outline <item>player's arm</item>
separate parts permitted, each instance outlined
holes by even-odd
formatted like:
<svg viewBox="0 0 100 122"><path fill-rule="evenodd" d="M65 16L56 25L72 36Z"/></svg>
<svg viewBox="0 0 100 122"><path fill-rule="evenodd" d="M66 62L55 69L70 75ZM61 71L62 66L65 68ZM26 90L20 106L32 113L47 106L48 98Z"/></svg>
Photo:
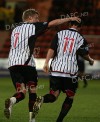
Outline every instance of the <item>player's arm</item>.
<svg viewBox="0 0 100 122"><path fill-rule="evenodd" d="M44 65L43 70L46 74L47 73L49 72L49 63L50 59L54 57L55 55L56 57L57 50L58 38L58 34L56 34L56 35L52 41L50 48L48 51Z"/></svg>
<svg viewBox="0 0 100 122"><path fill-rule="evenodd" d="M92 65L94 64L94 60L91 58L89 54L88 55L84 55L83 58L88 61L89 61L89 64Z"/></svg>
<svg viewBox="0 0 100 122"><path fill-rule="evenodd" d="M77 17L71 17L69 18L57 19L49 22L48 25L49 28L52 27L60 25L70 21L76 21L80 23L81 21L81 19Z"/></svg>
<svg viewBox="0 0 100 122"><path fill-rule="evenodd" d="M69 17L71 18L57 19L53 20L49 22L40 22L32 23L35 25L36 29L35 35L37 36L41 34L45 31L52 27L54 27L62 24L70 21L74 21L81 22L81 19L77 17Z"/></svg>
<svg viewBox="0 0 100 122"><path fill-rule="evenodd" d="M49 71L49 62L51 58L52 58L54 54L54 50L53 49L49 49L47 54L45 62L43 67L43 71L46 73L50 72Z"/></svg>
<svg viewBox="0 0 100 122"><path fill-rule="evenodd" d="M82 57L89 62L90 65L93 65L94 64L94 60L90 57L89 53L89 49L87 41L86 41L84 38L83 43L78 50L78 54Z"/></svg>

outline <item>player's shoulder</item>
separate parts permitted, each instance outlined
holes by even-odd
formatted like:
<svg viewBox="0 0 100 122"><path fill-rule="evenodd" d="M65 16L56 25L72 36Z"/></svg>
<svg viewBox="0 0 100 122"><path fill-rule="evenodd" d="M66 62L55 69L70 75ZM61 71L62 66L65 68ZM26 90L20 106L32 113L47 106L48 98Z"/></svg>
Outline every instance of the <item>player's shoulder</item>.
<svg viewBox="0 0 100 122"><path fill-rule="evenodd" d="M26 22L22 22L20 23L16 25L15 24L15 28L13 30L17 28L23 27L26 26L24 27L29 26L36 26L47 25L49 23L47 22L36 22L32 23Z"/></svg>
<svg viewBox="0 0 100 122"><path fill-rule="evenodd" d="M72 32L78 33L77 34L80 39L81 38L85 39L83 35L77 30L72 28L67 29Z"/></svg>
<svg viewBox="0 0 100 122"><path fill-rule="evenodd" d="M69 30L67 29L63 30L61 30L57 32L57 35L60 35L65 33Z"/></svg>
<svg viewBox="0 0 100 122"><path fill-rule="evenodd" d="M79 34L78 35L83 37L83 35L77 30L73 28L69 28L68 30L72 32Z"/></svg>
<svg viewBox="0 0 100 122"><path fill-rule="evenodd" d="M71 28L67 28L69 29L66 29L58 31L58 33L62 33L63 31L63 33L68 31L69 32L75 32L79 34L81 34L76 30Z"/></svg>
<svg viewBox="0 0 100 122"><path fill-rule="evenodd" d="M14 31L18 29L20 30L22 28L28 26L26 27L33 25L33 23L23 22L19 22L21 23L16 24L13 29L12 31Z"/></svg>
<svg viewBox="0 0 100 122"><path fill-rule="evenodd" d="M49 23L47 22L34 22L36 23L32 23L30 24L37 25L47 25Z"/></svg>
<svg viewBox="0 0 100 122"><path fill-rule="evenodd" d="M57 32L58 36L60 33L60 35L68 33L68 34L74 32L81 36L79 32L77 30L71 29L70 28L68 29L61 30Z"/></svg>

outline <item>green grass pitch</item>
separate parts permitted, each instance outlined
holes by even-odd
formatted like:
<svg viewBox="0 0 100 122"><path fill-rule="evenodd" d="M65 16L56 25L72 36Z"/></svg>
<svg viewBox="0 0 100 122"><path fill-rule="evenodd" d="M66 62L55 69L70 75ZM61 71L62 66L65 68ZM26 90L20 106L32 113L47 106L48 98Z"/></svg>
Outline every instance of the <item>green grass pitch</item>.
<svg viewBox="0 0 100 122"><path fill-rule="evenodd" d="M70 111L66 117L65 116L64 122L100 122L100 80L97 80L93 81L89 81L89 84L87 88L83 88L82 85L83 85L82 80L79 84L79 87L76 94L73 105ZM5 99L11 96L12 96L15 91L15 90L12 83L10 78L0 78L0 122L28 122L28 94L26 95L26 99L21 102L13 107L13 110L11 118L8 120L5 118L3 114L4 104ZM56 122L56 119L60 111L62 103L63 103L65 96L65 94L61 93L58 99L55 103L50 104L43 104L40 111L36 118L37 121L35 122ZM38 84L38 90L37 88L38 95L43 95L49 92L49 83L47 78L41 79L40 77Z"/></svg>

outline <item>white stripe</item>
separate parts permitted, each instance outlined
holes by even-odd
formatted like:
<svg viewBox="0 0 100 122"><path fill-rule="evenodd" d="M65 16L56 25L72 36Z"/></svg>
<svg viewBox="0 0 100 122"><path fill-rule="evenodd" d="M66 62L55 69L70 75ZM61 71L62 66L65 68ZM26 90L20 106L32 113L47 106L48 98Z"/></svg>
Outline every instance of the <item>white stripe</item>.
<svg viewBox="0 0 100 122"><path fill-rule="evenodd" d="M30 51L28 45L28 40L30 36L35 35L35 25L31 24L22 24L22 25L17 27L12 31L11 40L11 48L9 54L9 59L8 61L9 67L15 65L24 65L29 56ZM15 38L14 34L16 33L19 33L19 36L16 47L14 49ZM33 57L29 63L29 65L34 66L35 66L35 62Z"/></svg>
<svg viewBox="0 0 100 122"><path fill-rule="evenodd" d="M84 39L78 32L74 31L67 30L63 30L63 31L58 32L58 41L57 54L56 58L54 58L51 64L52 70L53 71L58 72L56 71L60 72L75 74L78 70L76 56L76 52L79 47L83 44L83 39ZM70 38L70 40L68 40L68 44L66 48L67 49L65 53L63 52L64 46L65 42L64 44L64 38L66 37ZM73 49L71 53L69 51L70 47L72 44L71 40L73 38L74 38L74 42L72 48Z"/></svg>
<svg viewBox="0 0 100 122"><path fill-rule="evenodd" d="M66 74L55 72L51 72L51 75L54 76L58 76L65 77L69 77L73 78L78 77L76 75L74 76L69 75L71 74Z"/></svg>

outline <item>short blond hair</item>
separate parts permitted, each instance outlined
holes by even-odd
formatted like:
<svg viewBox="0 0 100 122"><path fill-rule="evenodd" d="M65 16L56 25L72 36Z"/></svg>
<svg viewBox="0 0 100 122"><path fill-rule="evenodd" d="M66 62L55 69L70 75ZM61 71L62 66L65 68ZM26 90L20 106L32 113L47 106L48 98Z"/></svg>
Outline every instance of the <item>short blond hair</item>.
<svg viewBox="0 0 100 122"><path fill-rule="evenodd" d="M22 17L23 22L24 21L30 17L28 16L34 16L36 14L40 15L39 14L35 9L28 9L24 11Z"/></svg>

